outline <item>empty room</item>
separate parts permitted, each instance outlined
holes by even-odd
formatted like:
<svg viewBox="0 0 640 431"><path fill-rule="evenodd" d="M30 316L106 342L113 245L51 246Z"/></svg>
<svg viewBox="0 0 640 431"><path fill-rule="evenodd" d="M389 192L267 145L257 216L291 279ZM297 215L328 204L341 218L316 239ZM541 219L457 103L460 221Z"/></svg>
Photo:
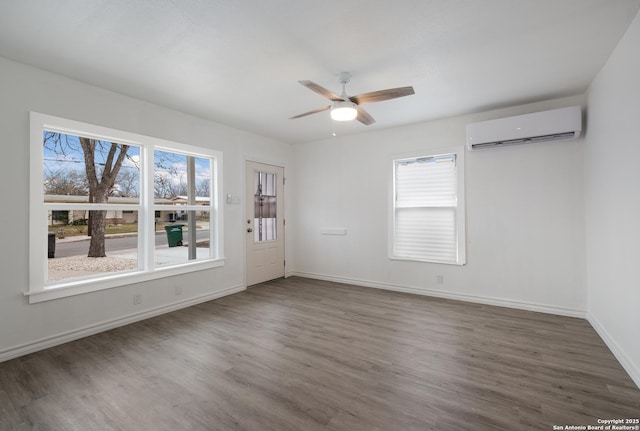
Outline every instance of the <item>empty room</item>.
<svg viewBox="0 0 640 431"><path fill-rule="evenodd" d="M3 185L0 260L0 430L434 430L640 430L640 139L640 0L345 0L341 1L3 0L0 4L0 178Z"/></svg>

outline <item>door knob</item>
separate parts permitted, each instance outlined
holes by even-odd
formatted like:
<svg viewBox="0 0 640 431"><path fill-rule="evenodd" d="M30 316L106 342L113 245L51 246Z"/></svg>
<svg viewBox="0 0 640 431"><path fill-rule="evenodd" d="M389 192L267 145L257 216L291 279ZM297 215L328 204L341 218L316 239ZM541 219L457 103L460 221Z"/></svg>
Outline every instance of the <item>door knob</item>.
<svg viewBox="0 0 640 431"><path fill-rule="evenodd" d="M247 231L249 233L253 232L253 229L252 228L248 228Z"/></svg>

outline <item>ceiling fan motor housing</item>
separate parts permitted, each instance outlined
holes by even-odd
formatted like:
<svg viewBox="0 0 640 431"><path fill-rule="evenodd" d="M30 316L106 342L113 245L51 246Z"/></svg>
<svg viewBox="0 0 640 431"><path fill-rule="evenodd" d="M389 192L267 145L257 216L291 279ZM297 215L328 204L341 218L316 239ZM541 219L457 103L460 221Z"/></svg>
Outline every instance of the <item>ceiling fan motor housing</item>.
<svg viewBox="0 0 640 431"><path fill-rule="evenodd" d="M338 75L338 79L339 83L344 85L345 84L349 83L352 76L351 73L347 72L340 72Z"/></svg>

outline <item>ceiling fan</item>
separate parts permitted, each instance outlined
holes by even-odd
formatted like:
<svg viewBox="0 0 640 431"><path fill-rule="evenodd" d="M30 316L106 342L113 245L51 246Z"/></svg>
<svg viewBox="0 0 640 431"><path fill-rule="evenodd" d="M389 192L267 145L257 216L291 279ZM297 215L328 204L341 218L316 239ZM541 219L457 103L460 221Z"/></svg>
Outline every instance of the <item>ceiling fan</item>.
<svg viewBox="0 0 640 431"><path fill-rule="evenodd" d="M352 75L348 72L341 72L338 76L338 80L342 85L342 94L339 96L333 92L311 81L306 80L298 81L302 85L332 101L331 105L320 108L291 117L289 119L295 119L328 110L331 110L331 119L338 121L349 121L355 119L365 125L370 125L375 123L375 119L360 106L370 103L378 102L392 99L415 94L412 86L394 88L371 92L349 97L346 92L345 87L350 80Z"/></svg>

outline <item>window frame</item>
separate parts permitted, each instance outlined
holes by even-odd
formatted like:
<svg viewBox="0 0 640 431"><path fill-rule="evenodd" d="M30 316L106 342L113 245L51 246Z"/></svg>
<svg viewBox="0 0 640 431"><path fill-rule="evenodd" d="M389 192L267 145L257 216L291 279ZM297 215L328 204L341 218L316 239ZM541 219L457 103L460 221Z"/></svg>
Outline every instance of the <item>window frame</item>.
<svg viewBox="0 0 640 431"><path fill-rule="evenodd" d="M388 258L392 260L408 261L454 265L460 266L466 264L466 217L465 194L465 153L464 146L451 147L423 150L391 155L389 159L390 164L389 179L390 186L389 191ZM420 158L441 157L448 155L455 155L456 161L456 193L457 201L455 207L449 207L455 209L456 255L456 261L443 261L396 255L394 251L396 224L396 163L407 160L412 160Z"/></svg>
<svg viewBox="0 0 640 431"><path fill-rule="evenodd" d="M142 282L160 278L224 266L224 232L220 190L222 186L222 152L96 125L30 111L30 201L29 224L29 290L23 294L29 298L29 304ZM43 134L45 130L138 146L140 150L140 196L138 204L45 203L43 183ZM138 269L83 278L74 278L56 282L47 282L47 269L48 231L46 222L48 211L65 209L118 210L138 211ZM191 208L189 205L180 207L181 210L202 210L206 207L210 212L210 251L209 258L168 266L156 267L154 259L155 241L155 211L160 205L155 204L153 190L153 155L155 149L211 159L210 205Z"/></svg>

